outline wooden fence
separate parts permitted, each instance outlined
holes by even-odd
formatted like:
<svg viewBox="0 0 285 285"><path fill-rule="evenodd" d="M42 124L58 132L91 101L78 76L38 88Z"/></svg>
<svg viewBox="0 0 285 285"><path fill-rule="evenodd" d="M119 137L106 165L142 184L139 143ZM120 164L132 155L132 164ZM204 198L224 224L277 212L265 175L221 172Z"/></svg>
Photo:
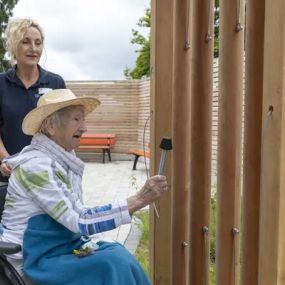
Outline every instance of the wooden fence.
<svg viewBox="0 0 285 285"><path fill-rule="evenodd" d="M88 132L95 133L115 133L117 137L117 142L113 151L117 153L127 153L128 149L131 148L142 147L144 127L150 114L150 110L149 79L144 80L105 81L67 81L67 87L74 91L75 94L79 96L85 95L94 96L100 100L101 104L96 111L91 114L87 117L87 124ZM147 124L145 134L145 141L149 143L149 124Z"/></svg>
<svg viewBox="0 0 285 285"><path fill-rule="evenodd" d="M79 96L85 95L94 96L100 100L101 104L96 111L87 118L87 127L89 132L102 133L115 133L117 136L117 142L113 152L120 153L127 153L129 148L142 148L144 142L149 144L150 130L150 79L143 79L141 80L103 81L68 81L67 86ZM218 100L219 96L218 91L218 61L216 58L213 65L213 101L212 124L212 172L214 176L216 175L217 163L217 146L218 124Z"/></svg>
<svg viewBox="0 0 285 285"><path fill-rule="evenodd" d="M88 132L103 133L111 132L117 134L117 143L114 149L115 153L127 153L128 148L142 148L144 139L146 144L149 143L150 131L150 79L145 79L141 80L103 81L67 81L67 87L73 90L78 96L89 95L99 98L101 102L101 106L92 114L87 119ZM218 61L216 58L213 65L213 101L212 124L212 172L214 177L216 175L217 165L217 146L218 124L218 100L219 96L218 91Z"/></svg>

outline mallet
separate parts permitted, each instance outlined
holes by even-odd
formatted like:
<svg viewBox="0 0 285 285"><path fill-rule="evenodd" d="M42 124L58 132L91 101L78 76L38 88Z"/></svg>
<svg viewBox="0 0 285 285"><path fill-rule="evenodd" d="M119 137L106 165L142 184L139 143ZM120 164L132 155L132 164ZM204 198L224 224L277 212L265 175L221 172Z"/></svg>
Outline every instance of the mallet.
<svg viewBox="0 0 285 285"><path fill-rule="evenodd" d="M164 174L164 170L167 158L168 151L172 150L172 142L171 138L167 137L164 137L161 142L160 145L161 151L161 155L159 167L158 173L159 175L163 175Z"/></svg>
<svg viewBox="0 0 285 285"><path fill-rule="evenodd" d="M168 151L172 150L172 142L171 138L167 137L164 137L161 142L160 144L161 152L160 164L159 165L158 175L162 175L164 174L164 170L167 158ZM157 204L153 203L154 208L157 218L159 218L159 213L156 207L156 205Z"/></svg>

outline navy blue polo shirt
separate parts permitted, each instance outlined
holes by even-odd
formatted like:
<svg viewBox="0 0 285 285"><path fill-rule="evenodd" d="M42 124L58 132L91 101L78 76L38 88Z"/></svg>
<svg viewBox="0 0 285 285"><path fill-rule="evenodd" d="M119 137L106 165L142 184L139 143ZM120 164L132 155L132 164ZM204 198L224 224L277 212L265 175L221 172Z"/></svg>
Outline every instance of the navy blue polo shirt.
<svg viewBox="0 0 285 285"><path fill-rule="evenodd" d="M40 96L52 89L59 89L66 88L65 83L61 76L58 75L45 70L38 66L40 72L38 81L27 89L16 74L16 66L4 73L0 73L0 134L5 147L10 155L14 154L20 151L31 142L31 136L25 135L22 131L22 122L27 113L36 107L37 102Z"/></svg>

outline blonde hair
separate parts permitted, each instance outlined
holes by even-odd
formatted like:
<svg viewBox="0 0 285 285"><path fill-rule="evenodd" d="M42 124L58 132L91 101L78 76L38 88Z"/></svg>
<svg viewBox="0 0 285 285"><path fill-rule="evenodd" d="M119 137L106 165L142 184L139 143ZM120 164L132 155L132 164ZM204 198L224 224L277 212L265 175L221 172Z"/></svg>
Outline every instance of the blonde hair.
<svg viewBox="0 0 285 285"><path fill-rule="evenodd" d="M28 28L33 27L37 29L40 32L41 36L42 42L44 42L44 36L43 31L39 24L36 21L29 18L14 18L9 21L5 31L5 46L6 50L9 54L11 63L14 64L16 61L16 51L18 46L20 42L23 38Z"/></svg>

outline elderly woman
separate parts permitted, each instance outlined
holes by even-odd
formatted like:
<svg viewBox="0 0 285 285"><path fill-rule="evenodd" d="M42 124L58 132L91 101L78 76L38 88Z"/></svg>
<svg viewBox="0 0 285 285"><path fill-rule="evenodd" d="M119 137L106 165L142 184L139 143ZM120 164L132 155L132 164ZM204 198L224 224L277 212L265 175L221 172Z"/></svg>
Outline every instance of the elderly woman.
<svg viewBox="0 0 285 285"><path fill-rule="evenodd" d="M69 89L57 89L49 92L41 97L36 108L29 112L24 119L22 128L25 134L34 135L31 144L23 149L19 155L7 159L12 168L0 233L0 239L21 244L24 252L8 257L21 274L24 266L24 276L34 284L47 285L94 285L130 285L134 284L143 285L150 284L148 279L134 257L120 244L101 241L96 243L92 242L89 236L100 232L107 231L131 221L131 217L134 212L157 200L167 188L166 178L162 176L154 176L148 179L143 187L137 194L126 199L102 206L91 208L84 207L82 200L82 177L84 166L83 162L75 156L74 150L79 144L81 135L86 131L85 116L96 108L100 102L92 97L85 97L77 98Z"/></svg>

